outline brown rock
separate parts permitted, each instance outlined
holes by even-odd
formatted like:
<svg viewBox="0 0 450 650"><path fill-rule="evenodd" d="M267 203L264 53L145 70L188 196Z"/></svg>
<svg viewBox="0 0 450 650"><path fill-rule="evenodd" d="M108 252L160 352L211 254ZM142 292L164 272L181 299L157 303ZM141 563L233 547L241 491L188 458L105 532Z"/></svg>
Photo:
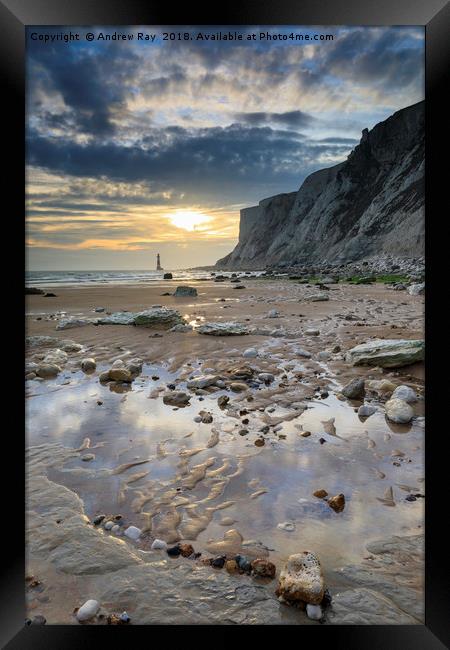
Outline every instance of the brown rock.
<svg viewBox="0 0 450 650"><path fill-rule="evenodd" d="M228 396L224 395L223 395L219 397L217 401L218 402L218 406L222 409L227 405L230 399Z"/></svg>
<svg viewBox="0 0 450 650"><path fill-rule="evenodd" d="M341 493L333 497L328 500L328 505L336 512L341 512L344 510L345 504L345 499L344 494Z"/></svg>
<svg viewBox="0 0 450 650"><path fill-rule="evenodd" d="M303 437L309 437L311 434L312 433L308 431L304 431L299 434Z"/></svg>
<svg viewBox="0 0 450 650"><path fill-rule="evenodd" d="M114 381L123 381L121 382L131 383L132 379L131 373L127 369L123 368L111 368L109 371L109 378Z"/></svg>
<svg viewBox="0 0 450 650"><path fill-rule="evenodd" d="M324 489L319 489L313 493L313 496L322 499L329 495L328 494Z"/></svg>
<svg viewBox="0 0 450 650"><path fill-rule="evenodd" d="M233 574L239 573L239 568L237 562L233 559L231 560L227 560L225 564L225 567L228 573Z"/></svg>
<svg viewBox="0 0 450 650"><path fill-rule="evenodd" d="M276 593L280 600L290 602L296 602L300 601L312 604L320 604L323 598L325 589L324 581L320 562L317 556L308 550L303 552L289 556L285 568L281 571L278 586Z"/></svg>
<svg viewBox="0 0 450 650"><path fill-rule="evenodd" d="M276 569L275 565L271 562L267 560L263 559L257 559L251 562L252 569L254 574L260 577L265 577L273 579L275 577Z"/></svg>
<svg viewBox="0 0 450 650"><path fill-rule="evenodd" d="M192 545L190 544L181 543L180 545L179 543L179 548L180 552L183 557L189 557L194 553L194 549Z"/></svg>
<svg viewBox="0 0 450 650"><path fill-rule="evenodd" d="M265 444L265 440L261 438L259 438L255 440L254 444L259 447L264 446Z"/></svg>

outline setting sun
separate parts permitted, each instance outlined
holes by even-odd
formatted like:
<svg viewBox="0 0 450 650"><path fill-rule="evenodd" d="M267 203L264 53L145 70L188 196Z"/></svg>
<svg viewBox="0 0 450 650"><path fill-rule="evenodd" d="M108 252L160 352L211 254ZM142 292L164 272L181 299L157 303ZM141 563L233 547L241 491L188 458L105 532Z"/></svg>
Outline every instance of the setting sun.
<svg viewBox="0 0 450 650"><path fill-rule="evenodd" d="M178 228L181 228L188 231L194 231L198 229L212 220L212 217L206 215L199 212L186 210L180 210L169 216L169 219L172 224Z"/></svg>

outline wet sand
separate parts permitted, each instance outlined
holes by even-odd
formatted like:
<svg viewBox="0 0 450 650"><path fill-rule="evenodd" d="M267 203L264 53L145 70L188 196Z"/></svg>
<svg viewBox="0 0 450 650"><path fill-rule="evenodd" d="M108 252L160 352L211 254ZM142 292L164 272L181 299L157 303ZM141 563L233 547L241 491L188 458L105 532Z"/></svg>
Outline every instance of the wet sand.
<svg viewBox="0 0 450 650"><path fill-rule="evenodd" d="M228 282L196 281L198 297L180 298L160 295L174 290L176 283L167 281L146 286L57 287L57 297L27 296L27 335L56 337L52 345L29 347L27 359L37 361L66 338L83 345L83 351L71 354L57 379L27 381L27 420L28 474L31 487L29 520L33 528L33 543L29 543L28 572L38 576L44 586L42 591L28 590L29 614L42 613L49 623L75 623L71 610L89 598L98 598L106 612L126 608L134 623L166 620L167 599L176 586L186 602L170 622L179 623L197 614L202 622L269 622L312 623L303 613L279 604L273 595L277 581L259 584L246 576L232 576L183 558L171 561L164 553L149 550L153 538L190 542L204 557L240 552L252 557L267 557L277 565L277 576L289 555L307 549L319 554L327 585L334 595L366 587L363 570L340 571L342 567L360 566L372 541L392 536L413 537L422 532L424 499L408 501L406 495L425 492L423 399L414 404L415 418L410 425L394 425L384 416L385 395L369 394L368 399L378 410L365 420L355 413L361 402L339 399L340 388L357 375L367 380L385 378L397 385L408 384L423 396L423 363L396 370L351 366L343 359L345 350L374 338L423 338L423 297L390 290L381 285L329 285L329 301L310 302L319 289L284 279L243 279L244 290ZM91 325L60 331L54 328L64 315L95 318L94 309L139 311L157 304L178 309L187 322L236 321L279 334L214 337L196 333L159 331L120 325ZM193 392L189 406L177 409L163 403L161 396L168 383L186 391L186 380L208 369L223 376L233 367L245 365L274 375L274 382L237 393L215 388ZM97 378L114 360L141 357L144 370L131 385L101 385ZM137 544L87 524L99 513L122 514L125 524L139 526L144 532ZM378 598L382 620L390 607L406 616L398 590L370 586L370 597ZM135 564L160 580L159 591L144 610L141 600L150 597L133 568ZM418 604L412 622L421 622L422 582L419 557L408 586ZM335 513L326 502L311 495L320 488L347 498L343 513ZM241 595L243 586L252 594L231 613L224 604L230 589ZM84 566L83 556L100 543L108 544L96 566ZM199 605L212 575L217 591L204 613ZM88 376L80 370L81 358L95 357L97 372ZM57 486L65 486L68 503L52 504ZM202 409L211 412L213 422L205 424L193 421ZM333 625L346 617L345 602L337 616L328 618ZM74 534L82 551L78 564L67 559L76 556ZM258 358L242 358L244 349L257 348ZM221 394L231 399L223 411L216 405ZM395 562L385 578L387 586L395 575ZM310 360L296 354L299 346L311 354ZM319 336L304 335L308 328L318 328ZM267 318L273 308L281 312L278 318ZM127 586L134 585L135 595L126 597ZM88 463L80 459L88 452L95 456ZM393 504L385 495L392 486Z"/></svg>

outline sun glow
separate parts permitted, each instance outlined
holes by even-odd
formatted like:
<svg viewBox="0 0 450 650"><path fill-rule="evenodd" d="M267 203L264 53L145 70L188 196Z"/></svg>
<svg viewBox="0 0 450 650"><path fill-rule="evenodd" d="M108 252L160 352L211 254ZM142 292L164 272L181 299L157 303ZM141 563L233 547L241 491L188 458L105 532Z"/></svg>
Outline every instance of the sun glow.
<svg viewBox="0 0 450 650"><path fill-rule="evenodd" d="M196 211L184 210L179 210L173 214L169 215L169 220L173 226L189 231L202 230L202 226L204 226L212 221L212 217L209 216Z"/></svg>

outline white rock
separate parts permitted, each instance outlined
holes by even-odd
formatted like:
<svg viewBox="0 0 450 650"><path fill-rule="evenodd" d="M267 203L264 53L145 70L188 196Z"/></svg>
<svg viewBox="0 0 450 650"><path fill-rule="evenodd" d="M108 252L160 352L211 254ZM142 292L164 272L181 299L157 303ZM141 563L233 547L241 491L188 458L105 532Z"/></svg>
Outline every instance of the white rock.
<svg viewBox="0 0 450 650"><path fill-rule="evenodd" d="M391 398L397 398L402 400L408 403L412 403L417 402L417 396L414 390L408 386L404 385L399 385L394 391Z"/></svg>
<svg viewBox="0 0 450 650"><path fill-rule="evenodd" d="M277 318L280 316L280 312L275 309L273 309L269 311L267 317L270 318Z"/></svg>
<svg viewBox="0 0 450 650"><path fill-rule="evenodd" d="M254 358L258 356L258 351L254 348L247 348L243 353L243 357L246 358Z"/></svg>
<svg viewBox="0 0 450 650"><path fill-rule="evenodd" d="M416 284L411 284L408 288L407 290L410 295L420 295L424 293L425 293L425 283L418 283Z"/></svg>
<svg viewBox="0 0 450 650"><path fill-rule="evenodd" d="M355 365L366 365L377 366L387 368L391 367L394 368L409 365L423 360L425 352L425 344L423 340L380 339L358 345L348 351L345 356L345 360Z"/></svg>
<svg viewBox="0 0 450 650"><path fill-rule="evenodd" d="M120 619L121 621L126 623L130 621L131 620L129 616L125 610L120 616Z"/></svg>
<svg viewBox="0 0 450 650"><path fill-rule="evenodd" d="M320 605L313 605L309 603L306 606L306 613L308 617L309 618L313 620L320 620L322 617L322 610Z"/></svg>
<svg viewBox="0 0 450 650"><path fill-rule="evenodd" d="M111 532L115 534L120 534L121 528L118 524L112 525Z"/></svg>
<svg viewBox="0 0 450 650"><path fill-rule="evenodd" d="M211 374L212 375L202 375L191 380L187 382L187 387L191 389L195 388L198 389L203 389L210 386L215 385L220 376Z"/></svg>
<svg viewBox="0 0 450 650"><path fill-rule="evenodd" d="M142 533L142 531L138 528L134 526L129 526L125 531L125 535L131 539L135 541L137 541Z"/></svg>
<svg viewBox="0 0 450 650"><path fill-rule="evenodd" d="M84 318L66 318L60 320L56 327L56 330L64 330L79 327L86 326L96 321Z"/></svg>
<svg viewBox="0 0 450 650"><path fill-rule="evenodd" d="M321 332L317 329L312 328L305 330L304 334L308 336L318 336L320 333Z"/></svg>
<svg viewBox="0 0 450 650"><path fill-rule="evenodd" d="M167 548L167 543L164 541L159 539L155 539L152 544L151 547L152 550L166 550Z"/></svg>
<svg viewBox="0 0 450 650"><path fill-rule="evenodd" d="M67 361L68 357L67 353L60 349L54 349L49 352L43 359L43 363L54 364L60 366L64 365Z"/></svg>
<svg viewBox="0 0 450 650"><path fill-rule="evenodd" d="M387 418L393 422L398 423L405 424L410 422L414 415L412 407L406 402L398 398L394 398L385 403L386 414Z"/></svg>
<svg viewBox="0 0 450 650"><path fill-rule="evenodd" d="M112 521L107 521L104 525L104 529L107 530L111 530L113 528L114 524Z"/></svg>
<svg viewBox="0 0 450 650"><path fill-rule="evenodd" d="M95 616L98 611L100 607L98 601L91 599L83 604L79 609L76 615L77 621L83 621L88 620Z"/></svg>

